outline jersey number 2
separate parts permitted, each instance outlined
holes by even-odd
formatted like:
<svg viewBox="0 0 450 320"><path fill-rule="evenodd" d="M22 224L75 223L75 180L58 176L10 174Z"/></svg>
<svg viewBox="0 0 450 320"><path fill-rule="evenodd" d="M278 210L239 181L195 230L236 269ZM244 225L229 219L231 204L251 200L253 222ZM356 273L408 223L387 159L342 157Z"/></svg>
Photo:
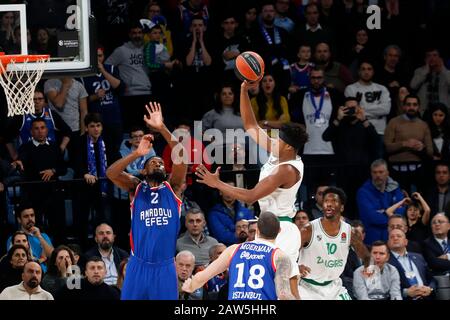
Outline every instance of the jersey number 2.
<svg viewBox="0 0 450 320"><path fill-rule="evenodd" d="M151 203L154 204L158 204L158 198L159 194L157 193L152 192L151 195L152 198Z"/></svg>
<svg viewBox="0 0 450 320"><path fill-rule="evenodd" d="M259 289L263 287L264 286L264 282L262 278L263 278L265 274L265 270L263 266L258 264L256 264L251 267L249 271L250 276L249 277L247 283L250 288L255 289ZM238 273L237 280L233 287L241 288L246 286L243 282L244 274L244 263L240 263L236 265L236 267L238 269Z"/></svg>

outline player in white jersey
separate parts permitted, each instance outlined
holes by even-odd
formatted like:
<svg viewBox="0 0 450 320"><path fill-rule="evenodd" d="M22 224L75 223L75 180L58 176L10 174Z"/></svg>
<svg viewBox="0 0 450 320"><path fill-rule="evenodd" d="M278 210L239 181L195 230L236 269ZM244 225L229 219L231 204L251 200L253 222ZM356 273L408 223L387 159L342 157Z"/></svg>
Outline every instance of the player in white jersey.
<svg viewBox="0 0 450 320"><path fill-rule="evenodd" d="M343 190L339 188L331 187L324 191L323 197L324 197L323 205L324 217L312 221L301 230L301 242L302 246L299 261L301 276L299 283L299 290L300 298L304 300L352 300L343 285L340 276L345 267L350 246L354 248L358 256L362 259L365 266L368 266L370 259L370 253L362 242L361 235L347 223L343 220L341 214L343 213L346 200L346 196Z"/></svg>
<svg viewBox="0 0 450 320"><path fill-rule="evenodd" d="M294 206L297 192L300 186L303 176L303 163L297 154L308 138L305 128L301 124L291 123L283 124L279 130L279 137L271 139L267 134L258 124L252 109L248 89L258 86L258 82L250 83L244 81L241 86L240 110L246 132L262 147L270 153L269 159L261 170L259 181L255 188L248 190L231 186L219 180L219 168L213 175L201 164L197 169L196 175L200 178L198 182L206 184L211 187L219 189L223 193L250 204L258 201L262 212L268 211L274 213L280 221L281 231L276 240L276 245L290 257L293 268L291 274L291 291L298 298L297 285L297 277L299 273L297 262L300 245L300 232L292 220L296 211Z"/></svg>

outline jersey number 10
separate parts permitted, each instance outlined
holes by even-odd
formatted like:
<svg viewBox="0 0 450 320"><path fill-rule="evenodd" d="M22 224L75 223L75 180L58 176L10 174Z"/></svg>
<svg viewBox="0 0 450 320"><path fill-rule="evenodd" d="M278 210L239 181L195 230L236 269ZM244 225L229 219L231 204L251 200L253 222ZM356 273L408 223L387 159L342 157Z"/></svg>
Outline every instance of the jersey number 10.
<svg viewBox="0 0 450 320"><path fill-rule="evenodd" d="M265 274L265 270L263 266L258 264L252 266L249 270L250 275L247 282L248 286L252 289L259 289L263 287L264 283L263 278ZM244 274L244 263L240 263L235 266L238 270L238 274L236 283L234 285L235 288L242 288L246 286L243 282Z"/></svg>

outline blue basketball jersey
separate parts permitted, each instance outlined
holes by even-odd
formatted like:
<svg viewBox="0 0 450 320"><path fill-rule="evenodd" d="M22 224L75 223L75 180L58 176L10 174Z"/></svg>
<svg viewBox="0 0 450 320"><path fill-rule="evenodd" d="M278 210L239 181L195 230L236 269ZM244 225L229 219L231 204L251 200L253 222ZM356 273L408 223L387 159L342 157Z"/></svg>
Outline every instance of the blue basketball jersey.
<svg viewBox="0 0 450 320"><path fill-rule="evenodd" d="M180 226L181 202L174 193L169 183L164 181L159 187L151 187L145 182L141 182L137 187L134 198L131 204L131 231L130 238L132 255L146 262L155 263L174 258L176 250L176 243Z"/></svg>
<svg viewBox="0 0 450 320"><path fill-rule="evenodd" d="M229 291L228 300L277 300L277 296L275 286L275 265L272 257L277 249L272 243L259 239L254 241L244 243L238 246L231 259L229 270Z"/></svg>
<svg viewBox="0 0 450 320"><path fill-rule="evenodd" d="M41 115L27 114L23 114L23 120L22 125L20 129L20 144L23 144L31 140L31 124L33 120L37 118L41 118L45 120L48 131L48 135L47 139L54 142L56 141L55 130L55 126L51 110L47 107L44 107Z"/></svg>

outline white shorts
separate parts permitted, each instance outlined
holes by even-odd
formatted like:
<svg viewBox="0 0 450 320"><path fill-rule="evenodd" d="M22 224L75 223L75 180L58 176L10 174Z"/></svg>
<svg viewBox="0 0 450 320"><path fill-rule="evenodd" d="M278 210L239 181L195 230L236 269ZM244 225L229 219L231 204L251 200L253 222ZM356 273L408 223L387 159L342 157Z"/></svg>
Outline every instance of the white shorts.
<svg viewBox="0 0 450 320"><path fill-rule="evenodd" d="M281 249L282 251L290 257L292 266L290 278L299 275L299 270L297 261L299 254L301 240L301 236L300 232L298 228L294 223L286 221L280 221L280 226L281 230L277 237L275 241L275 245Z"/></svg>
<svg viewBox="0 0 450 320"><path fill-rule="evenodd" d="M313 284L302 279L300 279L298 288L301 301L302 300L352 300L348 293L345 287L342 286L342 280L339 278L326 285L318 284Z"/></svg>

